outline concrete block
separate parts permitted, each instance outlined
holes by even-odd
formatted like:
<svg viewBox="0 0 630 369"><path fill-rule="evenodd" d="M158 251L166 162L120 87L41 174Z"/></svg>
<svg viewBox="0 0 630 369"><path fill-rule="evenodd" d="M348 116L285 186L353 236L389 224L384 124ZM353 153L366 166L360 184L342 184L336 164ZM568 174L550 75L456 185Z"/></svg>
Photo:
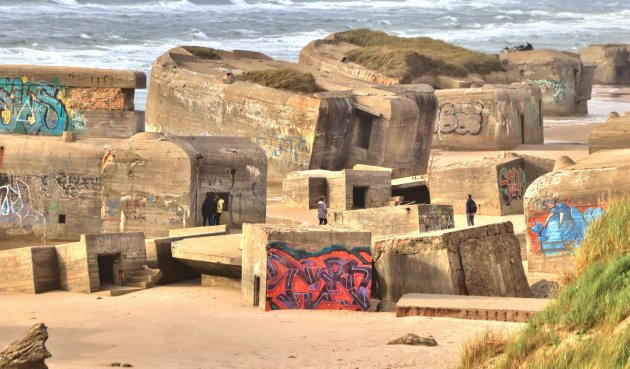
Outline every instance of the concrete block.
<svg viewBox="0 0 630 369"><path fill-rule="evenodd" d="M50 246L33 246L1 251L0 252L0 266L0 291L15 292L40 293L52 290L59 289L57 262L54 247Z"/></svg>
<svg viewBox="0 0 630 369"><path fill-rule="evenodd" d="M368 311L370 307L372 272L369 232L337 227L306 227L254 224L245 224L243 232L243 270L241 284L241 292L246 301L266 310L287 309L335 309Z"/></svg>
<svg viewBox="0 0 630 369"><path fill-rule="evenodd" d="M217 235L209 237L198 237L185 239L173 242L171 248L173 258L177 259L202 275L209 275L240 279L242 272L241 234L234 234L230 235Z"/></svg>
<svg viewBox="0 0 630 369"><path fill-rule="evenodd" d="M219 225L217 226L206 226L186 228L176 229L170 229L168 237L189 236L206 236L226 234L227 232L227 225Z"/></svg>
<svg viewBox="0 0 630 369"><path fill-rule="evenodd" d="M235 289L240 290L241 288L241 282L240 278L232 278L224 277L213 275L201 274L201 287L215 287Z"/></svg>
<svg viewBox="0 0 630 369"><path fill-rule="evenodd" d="M514 235L511 222L506 222L457 230L437 231L414 237L394 237L375 240L373 247L375 278L378 292L383 301L396 302L403 294L410 293L454 294L463 295L469 294L529 297L529 289L523 291L523 286L528 287L522 266L517 239ZM497 241L509 250L504 250L493 245ZM482 276L475 276L476 273L486 273Z"/></svg>

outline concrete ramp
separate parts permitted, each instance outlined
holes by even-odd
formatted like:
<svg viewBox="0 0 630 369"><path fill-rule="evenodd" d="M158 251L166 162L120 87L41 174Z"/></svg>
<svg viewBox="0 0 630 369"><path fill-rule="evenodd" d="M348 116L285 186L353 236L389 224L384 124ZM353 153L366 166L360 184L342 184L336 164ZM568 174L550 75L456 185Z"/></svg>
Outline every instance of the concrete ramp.
<svg viewBox="0 0 630 369"><path fill-rule="evenodd" d="M172 254L174 258L180 261L202 275L209 275L237 279L241 278L242 255L240 247L242 234L232 234L230 235L221 235L206 237L201 237L181 240L172 243Z"/></svg>
<svg viewBox="0 0 630 369"><path fill-rule="evenodd" d="M404 294L396 305L396 317L417 316L446 317L462 319L485 320L516 322L526 322L533 316L547 307L552 300L548 299L474 296L429 294Z"/></svg>

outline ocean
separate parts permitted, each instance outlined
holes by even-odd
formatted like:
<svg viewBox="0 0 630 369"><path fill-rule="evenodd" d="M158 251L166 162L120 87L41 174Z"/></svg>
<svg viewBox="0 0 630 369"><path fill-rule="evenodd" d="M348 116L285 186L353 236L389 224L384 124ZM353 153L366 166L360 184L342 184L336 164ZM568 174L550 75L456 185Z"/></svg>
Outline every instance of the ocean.
<svg viewBox="0 0 630 369"><path fill-rule="evenodd" d="M464 0L370 1L349 0L333 1L311 0L129 0L0 0L0 10L3 26L0 30L1 63L85 66L142 70L149 75L152 62L162 53L176 45L196 45L225 49L243 49L259 51L278 59L296 61L302 47L310 41L335 32L356 28L372 28L403 36L428 36L484 52L497 53L505 46L530 42L534 47L576 51L587 45L597 43L628 43L630 39L630 1L485 0L473 1ZM136 109L144 110L146 95L146 90L136 92Z"/></svg>

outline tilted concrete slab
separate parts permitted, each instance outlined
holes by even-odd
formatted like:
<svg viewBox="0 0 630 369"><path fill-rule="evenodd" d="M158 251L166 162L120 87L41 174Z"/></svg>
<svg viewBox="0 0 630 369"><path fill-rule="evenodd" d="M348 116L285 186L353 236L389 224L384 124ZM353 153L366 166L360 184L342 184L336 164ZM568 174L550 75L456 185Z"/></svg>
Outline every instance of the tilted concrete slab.
<svg viewBox="0 0 630 369"><path fill-rule="evenodd" d="M242 234L233 234L231 235L219 235L215 236L194 238L173 242L172 247L172 254L174 258L182 262L201 274L219 276L238 279L241 279L242 261L241 242Z"/></svg>
<svg viewBox="0 0 630 369"><path fill-rule="evenodd" d="M396 305L396 317L418 316L439 317L480 320L491 320L511 322L527 322L530 318L546 308L551 301L550 299L521 298L507 297L464 296L458 295L419 294L404 294Z"/></svg>
<svg viewBox="0 0 630 369"><path fill-rule="evenodd" d="M215 226L207 226L186 228L176 229L169 229L169 237L176 237L180 236L193 237L205 236L225 234L227 233L227 225L217 225Z"/></svg>
<svg viewBox="0 0 630 369"><path fill-rule="evenodd" d="M626 112L621 117L619 114L612 112L609 116L605 123L596 127L591 133L589 137L589 153L593 153L602 150L609 150L630 148L630 112Z"/></svg>

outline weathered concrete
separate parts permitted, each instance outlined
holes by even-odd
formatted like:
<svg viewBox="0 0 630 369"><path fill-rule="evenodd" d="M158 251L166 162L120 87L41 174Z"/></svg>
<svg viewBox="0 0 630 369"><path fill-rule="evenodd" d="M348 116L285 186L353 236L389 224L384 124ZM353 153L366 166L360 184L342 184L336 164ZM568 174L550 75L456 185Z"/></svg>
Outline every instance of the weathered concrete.
<svg viewBox="0 0 630 369"><path fill-rule="evenodd" d="M593 83L600 85L630 85L630 45L626 44L604 44L602 45L590 45L579 52L582 63L586 66L591 66L595 67Z"/></svg>
<svg viewBox="0 0 630 369"><path fill-rule="evenodd" d="M436 94L439 106L434 127L434 133L432 147L453 150L509 150L520 144L543 144L543 120L541 108L541 95L540 88L525 84L514 84L512 85L488 85L478 88L437 90Z"/></svg>
<svg viewBox="0 0 630 369"><path fill-rule="evenodd" d="M45 343L48 337L47 327L42 323L38 323L33 326L21 337L0 351L0 369L48 369L44 361L52 356L45 347Z"/></svg>
<svg viewBox="0 0 630 369"><path fill-rule="evenodd" d="M373 238L376 237L397 235L415 232L427 232L445 229L454 228L453 208L449 205L424 205L406 205L383 207L359 210L349 210L337 212L329 212L329 224L370 231Z"/></svg>
<svg viewBox="0 0 630 369"><path fill-rule="evenodd" d="M0 135L0 204L7 200L8 207L0 213L0 238L29 235L38 239L44 238L50 240L78 240L81 234L101 231L101 188L102 184L101 161L106 150L104 141L92 139L83 139L70 143L64 143L59 138L17 135Z"/></svg>
<svg viewBox="0 0 630 369"><path fill-rule="evenodd" d="M202 274L201 277L201 287L212 287L229 288L239 290L241 289L241 283L240 276L238 279L234 278L223 277L219 276Z"/></svg>
<svg viewBox="0 0 630 369"><path fill-rule="evenodd" d="M177 259L202 275L218 276L228 278L236 279L240 281L242 270L241 234L233 234L231 235L220 235L207 237L191 238L173 242L171 248L173 258Z"/></svg>
<svg viewBox="0 0 630 369"><path fill-rule="evenodd" d="M109 283L123 285L133 282L133 278L143 273L143 266L147 264L146 250L144 242L144 234L141 232L128 233L89 234L81 236L80 242L56 245L57 256L61 289L69 291L89 293L99 291L102 283ZM101 257L111 258L110 262L102 263Z"/></svg>
<svg viewBox="0 0 630 369"><path fill-rule="evenodd" d="M542 94L542 111L545 116L564 116L587 115L587 101L591 99L591 94L594 68L583 66L577 54L552 50L534 50L500 54L500 59L507 72L494 73L482 77L489 83L499 83L503 84L517 82L523 82L540 87Z"/></svg>
<svg viewBox="0 0 630 369"><path fill-rule="evenodd" d="M156 284L160 285L169 284L199 278L200 274L179 260L173 258L172 251L172 243L190 237L194 238L203 236L200 235L196 236L184 236L148 239L145 240L145 244L147 257L147 265L152 268L158 268L163 274L161 280Z"/></svg>
<svg viewBox="0 0 630 369"><path fill-rule="evenodd" d="M286 206L305 208L317 208L317 203L321 195L326 195L328 208L339 210L380 207L388 204L391 194L391 177L388 171L376 170L353 170L347 169L337 172L319 170L291 172L283 182L283 201ZM320 192L325 188L327 192Z"/></svg>
<svg viewBox="0 0 630 369"><path fill-rule="evenodd" d="M600 150L625 149L630 147L630 112L627 112L621 116L615 113L611 113L605 123L596 127L591 133L589 137L589 153L593 153Z"/></svg>
<svg viewBox="0 0 630 369"><path fill-rule="evenodd" d="M0 101L2 101L0 133L61 136L64 131L70 131L77 135L87 137L128 137L144 129L143 112L134 112L134 89L146 87L146 77L143 72L88 68L23 65L1 65L0 70ZM24 115L30 111L34 112L30 115Z"/></svg>
<svg viewBox="0 0 630 369"><path fill-rule="evenodd" d="M57 257L54 246L32 246L3 251L0 251L0 281L0 291L15 292L40 293L61 288L59 287L59 275L57 263Z"/></svg>
<svg viewBox="0 0 630 369"><path fill-rule="evenodd" d="M225 201L221 222L239 228L243 222L261 222L265 221L266 203L266 158L262 150L245 138L231 137L168 137L159 133L140 133L111 149L105 154L102 165L103 177L103 193L102 198L103 230L107 232L118 231L143 231L149 237L167 236L170 229L192 227L202 225L201 207L208 192L220 195Z"/></svg>
<svg viewBox="0 0 630 369"><path fill-rule="evenodd" d="M286 309L318 309L369 310L372 278L372 259L370 253L370 232L328 226L322 227L307 227L255 224L246 224L243 228L243 264L241 286L241 292L246 301L267 310Z"/></svg>
<svg viewBox="0 0 630 369"><path fill-rule="evenodd" d="M391 183L392 189L392 196L397 197L402 197L401 204L430 204L430 196L427 185L428 179L428 175L421 175L395 179L393 179Z"/></svg>
<svg viewBox="0 0 630 369"><path fill-rule="evenodd" d="M493 158L489 158L467 163L455 163L429 172L429 188L432 204L452 205L455 213L465 213L466 194L471 194L477 205L479 215L500 215L517 214L523 212L522 197L530 179L524 168L524 159L510 155Z"/></svg>
<svg viewBox="0 0 630 369"><path fill-rule="evenodd" d="M170 229L168 236L171 237L185 236L189 237L194 236L208 235L206 236L215 235L227 234L227 225L218 225L216 226L206 226L196 227L177 229Z"/></svg>
<svg viewBox="0 0 630 369"><path fill-rule="evenodd" d="M269 159L269 182L279 183L289 171L315 169L340 170L359 163L391 167L395 178L425 173L430 149L431 133L436 107L432 87L424 85L415 85L386 87L345 77L341 75L333 76L311 68L272 59L260 53L205 49L205 54L191 48L182 47L172 49L158 58L153 65L147 103L147 130L178 134L210 134L248 137L262 148ZM325 91L313 94L288 92L238 80L238 75L244 71L281 69L290 68L313 74L318 85ZM231 73L232 83L225 83L226 72Z"/></svg>
<svg viewBox="0 0 630 369"><path fill-rule="evenodd" d="M608 199L612 196L627 194L630 189L630 149L598 151L572 165L545 175L532 182L524 196L525 219L527 226L528 268L530 272L559 273L573 268L573 260L572 251L581 244L589 224L600 216L606 211Z"/></svg>
<svg viewBox="0 0 630 369"><path fill-rule="evenodd" d="M457 230L450 230L431 232L421 236L381 238L374 241L373 249L375 276L378 291L383 301L396 302L405 293L425 293L494 296L530 297L529 287L521 262L519 242L514 235L511 222L506 222Z"/></svg>
<svg viewBox="0 0 630 369"><path fill-rule="evenodd" d="M507 321L512 322L526 322L532 317L547 307L551 300L547 299L504 297L490 297L470 296L425 294L412 293L403 295L396 305L396 317L403 317L414 316L445 317L463 319Z"/></svg>

